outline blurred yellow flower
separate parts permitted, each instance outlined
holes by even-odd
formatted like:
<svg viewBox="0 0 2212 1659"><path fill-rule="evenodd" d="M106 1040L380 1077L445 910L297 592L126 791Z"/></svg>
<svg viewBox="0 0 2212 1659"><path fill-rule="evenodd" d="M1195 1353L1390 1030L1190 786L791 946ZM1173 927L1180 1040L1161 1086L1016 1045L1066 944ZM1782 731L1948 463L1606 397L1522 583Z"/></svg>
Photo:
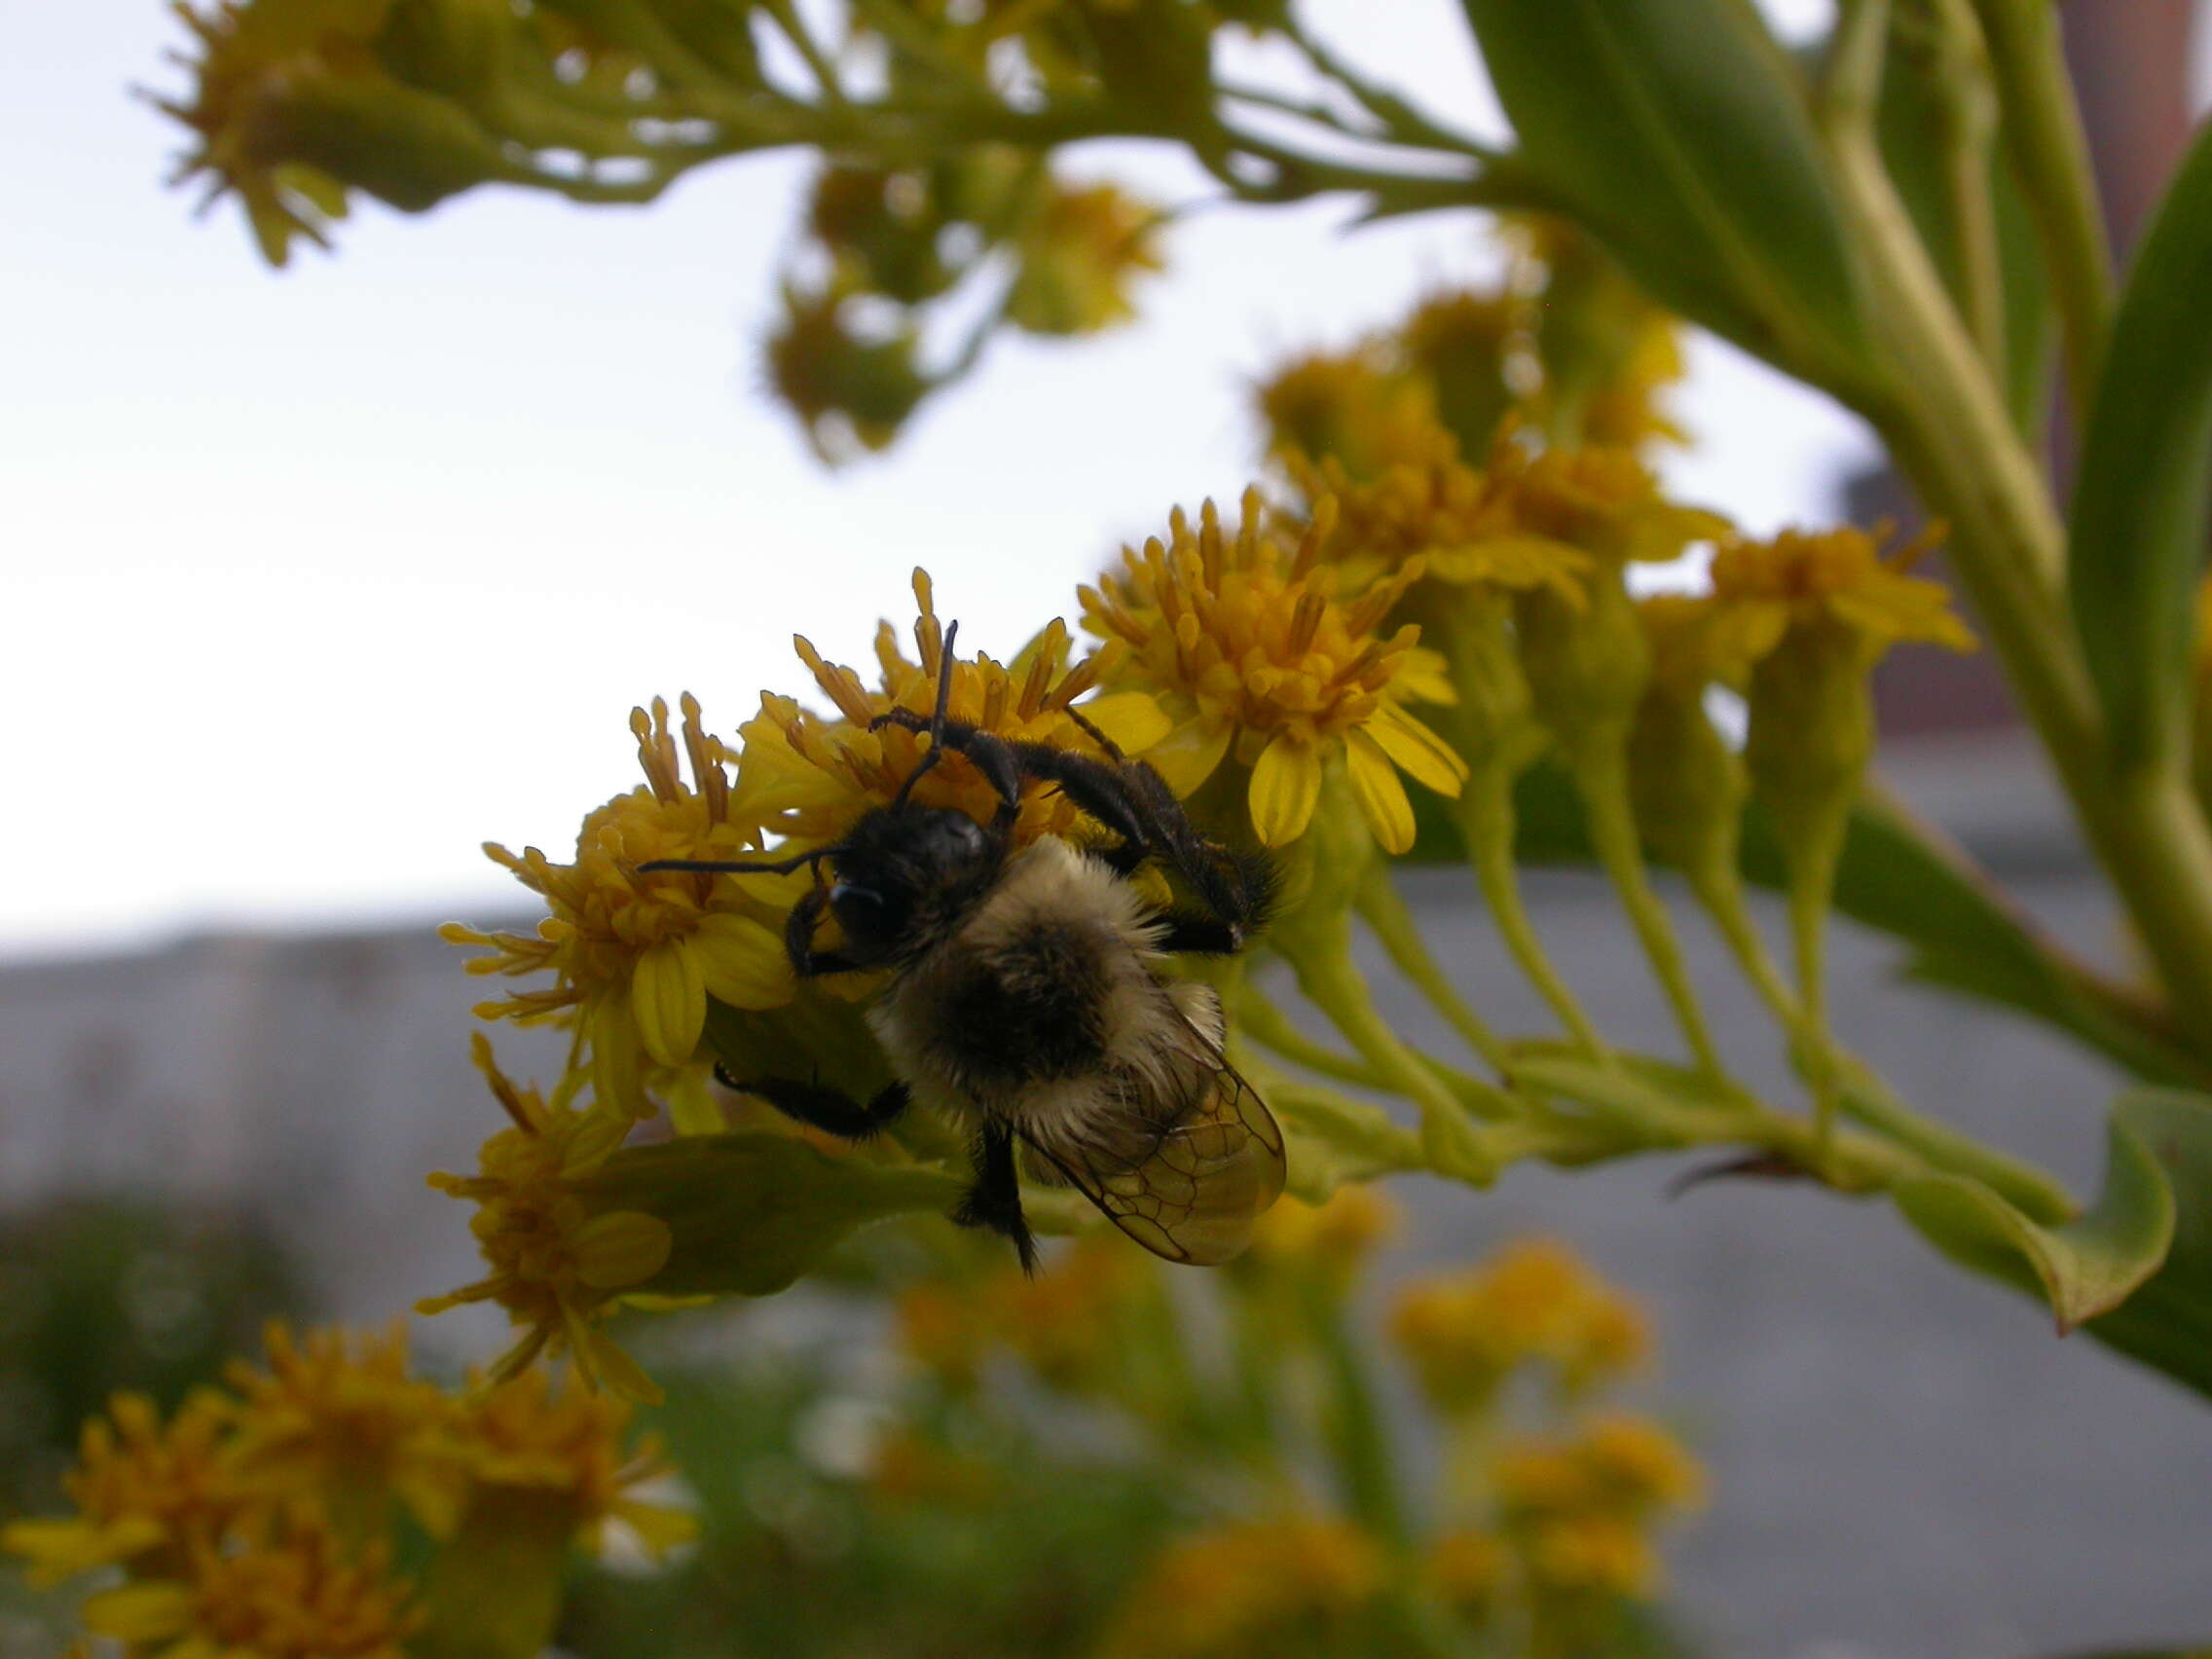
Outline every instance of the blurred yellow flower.
<svg viewBox="0 0 2212 1659"><path fill-rule="evenodd" d="M424 1622L407 1582L391 1576L387 1552L381 1542L350 1558L341 1550L324 1522L299 1511L241 1541L242 1547L221 1551L208 1541L194 1542L173 1575L140 1580L92 1596L83 1609L84 1624L91 1632L125 1642L135 1659L403 1659L403 1641Z"/></svg>
<svg viewBox="0 0 2212 1659"><path fill-rule="evenodd" d="M1347 1523L1320 1517L1235 1523L1188 1537L1158 1557L1129 1592L1098 1650L1103 1659L1253 1659L1286 1650L1298 1651L1336 1636L1373 1601L1384 1584L1383 1553L1374 1539Z"/></svg>
<svg viewBox="0 0 2212 1659"><path fill-rule="evenodd" d="M1503 1539L1492 1532L1461 1530L1444 1533L1432 1543L1422 1565L1422 1578L1432 1592L1463 1619L1479 1620L1490 1614L1507 1592L1513 1579L1513 1554Z"/></svg>
<svg viewBox="0 0 2212 1659"><path fill-rule="evenodd" d="M1442 430L1432 388L1422 380L1394 368L1381 348L1368 347L1342 353L1313 352L1288 362L1254 389L1255 406L1265 429L1267 454L1282 461L1298 456L1311 462L1332 458L1352 479L1369 479L1401 461L1420 461Z"/></svg>
<svg viewBox="0 0 2212 1659"><path fill-rule="evenodd" d="M498 1070L487 1041L473 1038L474 1057L513 1124L483 1144L477 1176L435 1173L426 1178L433 1188L478 1205L470 1226L494 1272L468 1286L417 1304L418 1312L433 1314L469 1302L497 1301L525 1333L492 1370L495 1381L506 1381L546 1349L571 1351L586 1383L602 1382L628 1398L656 1401L659 1392L631 1358L597 1327L623 1290L643 1284L665 1264L674 1240L666 1222L641 1211L598 1211L588 1202L581 1184L619 1143L627 1125L620 1116L600 1108L586 1113L516 1086Z"/></svg>
<svg viewBox="0 0 2212 1659"><path fill-rule="evenodd" d="M1648 1419L1624 1413L1608 1413L1586 1418L1580 1425L1575 1454L1589 1470L1605 1500L1637 1512L1654 1509L1680 1510L1702 1507L1705 1495L1704 1469L1672 1434Z"/></svg>
<svg viewBox="0 0 2212 1659"><path fill-rule="evenodd" d="M1547 540L1613 564L1673 561L1693 543L1723 536L1731 527L1720 515L1669 501L1661 493L1656 477L1631 450L1602 446L1534 452L1508 431L1493 446L1484 474L1492 502L1493 534Z"/></svg>
<svg viewBox="0 0 2212 1659"><path fill-rule="evenodd" d="M1311 1276L1342 1294L1365 1269L1375 1250L1395 1237L1402 1226L1402 1209L1383 1192L1373 1184L1353 1183L1341 1186L1317 1207L1287 1196L1258 1221L1249 1249L1236 1271L1282 1271Z"/></svg>
<svg viewBox="0 0 2212 1659"><path fill-rule="evenodd" d="M297 1337L279 1321L265 1333L265 1368L233 1360L224 1376L239 1399L238 1425L228 1452L239 1477L259 1494L316 1498L340 1514L375 1513L386 1494L397 1496L433 1534L449 1530L459 1488L451 1403L433 1384L409 1377L405 1328L395 1323L381 1336L327 1327Z"/></svg>
<svg viewBox="0 0 2212 1659"><path fill-rule="evenodd" d="M1229 757L1251 770L1246 795L1255 831L1269 846L1282 846L1305 832L1318 800L1326 769L1341 756L1350 788L1377 841L1393 854L1411 848L1416 825L1397 768L1438 793L1456 796L1467 774L1466 764L1439 736L1403 707L1408 700L1453 701L1440 657L1418 645L1419 629L1409 625L1384 638L1377 630L1422 569L1418 559L1353 596L1339 598L1337 573L1322 558L1332 528L1334 504L1322 502L1292 554L1263 531L1263 505L1256 488L1245 493L1241 525L1232 536L1208 501L1195 530L1178 509L1165 543L1155 537L1080 594L1088 629L1127 643L1132 655L1116 680L1153 690L1179 724L1146 755L1179 795L1192 793Z"/></svg>
<svg viewBox="0 0 2212 1659"><path fill-rule="evenodd" d="M1399 461L1365 483L1356 481L1332 458L1316 465L1293 461L1292 475L1309 499L1333 494L1340 509L1334 558L1355 571L1388 572L1419 557L1427 579L1456 587L1480 587L1512 591L1548 587L1571 607L1583 604L1583 580L1596 563L1591 554L1551 535L1523 533L1515 512L1517 501L1508 489L1459 461L1449 441L1440 437L1423 460Z"/></svg>
<svg viewBox="0 0 2212 1659"><path fill-rule="evenodd" d="M1539 1592L1621 1599L1644 1599L1658 1591L1662 1574L1656 1552L1646 1532L1632 1521L1604 1513L1583 1513L1546 1519L1532 1529L1525 1546L1530 1574Z"/></svg>
<svg viewBox="0 0 2212 1659"><path fill-rule="evenodd" d="M664 859L728 860L759 847L761 823L734 803L722 744L702 732L697 701L683 697L683 738L694 784L684 784L665 703L633 712L631 721L647 784L600 807L584 820L574 864L555 865L535 847L518 856L494 843L485 851L547 900L552 912L533 937L448 925L440 933L449 942L490 949L467 965L471 973L515 976L551 972L556 984L478 1006L479 1016L563 1023L588 1052L598 1099L642 1118L653 1113L642 1077L645 1062L676 1068L693 1060L711 997L738 1009L780 1008L793 997L793 978L772 898L757 878L676 871L638 874L639 865Z"/></svg>
<svg viewBox="0 0 2212 1659"><path fill-rule="evenodd" d="M632 1412L627 1401L590 1394L566 1379L558 1385L541 1371L528 1371L495 1388L473 1394L461 1412L461 1426L470 1471L479 1488L496 1488L512 1499L543 1511L593 1547L603 1547L609 1526L625 1527L656 1557L696 1534L696 1517L685 1509L638 1497L638 1490L669 1473L658 1443L647 1436L626 1452L622 1439Z"/></svg>
<svg viewBox="0 0 2212 1659"><path fill-rule="evenodd" d="M125 1392L113 1397L104 1416L90 1419L81 1431L77 1464L63 1477L63 1492L77 1511L69 1520L16 1520L0 1530L0 1550L25 1558L27 1576L37 1585L55 1584L85 1571L158 1555L166 1558L194 1540L215 1540L251 1503L228 1457L225 1443L236 1415L232 1403L211 1389L191 1393L166 1423L151 1398Z"/></svg>
<svg viewBox="0 0 2212 1659"><path fill-rule="evenodd" d="M1049 335L1074 335L1096 332L1135 316L1128 290L1136 277L1164 268L1157 235L1161 211L1107 183L1084 188L1051 187L1024 224L1014 245L1020 268L1006 300L1008 319L1020 328Z"/></svg>
<svg viewBox="0 0 2212 1659"><path fill-rule="evenodd" d="M1531 1360L1549 1363L1571 1391L1639 1363L1646 1347L1642 1324L1632 1307L1603 1282L1568 1249L1553 1240L1519 1241L1476 1269L1416 1280L1401 1293L1390 1314L1390 1329L1431 1400L1442 1410L1455 1413L1480 1408L1514 1368Z"/></svg>
<svg viewBox="0 0 2212 1659"><path fill-rule="evenodd" d="M1773 653L1792 626L1842 628L1859 638L1867 666L1895 644L1920 641L1962 652L1975 648L1975 640L1954 610L1949 591L1940 583L1907 573L1913 564L1929 550L1936 531L1928 532L1883 555L1874 536L1853 526L1823 532L1786 531L1769 540L1728 539L1717 549L1711 571L1714 607L1729 653L1753 662Z"/></svg>
<svg viewBox="0 0 2212 1659"><path fill-rule="evenodd" d="M1096 1390L1108 1381L1116 1358L1128 1342L1138 1307L1160 1296L1160 1287L1148 1260L1124 1248L1118 1237L1094 1233L1077 1238L1035 1277L1010 1272L997 1278L990 1294L990 1317L995 1334L1047 1384L1071 1391Z"/></svg>

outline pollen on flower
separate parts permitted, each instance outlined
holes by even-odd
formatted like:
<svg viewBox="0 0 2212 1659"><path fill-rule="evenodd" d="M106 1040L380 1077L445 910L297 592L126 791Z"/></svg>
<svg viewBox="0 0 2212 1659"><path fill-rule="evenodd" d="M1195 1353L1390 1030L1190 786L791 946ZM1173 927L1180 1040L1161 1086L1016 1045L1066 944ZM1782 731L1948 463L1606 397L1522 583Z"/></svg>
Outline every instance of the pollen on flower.
<svg viewBox="0 0 2212 1659"><path fill-rule="evenodd" d="M193 1659L200 1655L249 1656L253 1659L402 1659L404 1641L424 1622L407 1582L391 1575L387 1551L381 1543L352 1556L341 1550L327 1524L309 1512L294 1512L243 1540L242 1547L219 1550L211 1543L194 1543L175 1576L139 1580L94 1596L83 1607L85 1627L155 1659Z"/></svg>
<svg viewBox="0 0 2212 1659"><path fill-rule="evenodd" d="M665 703L633 712L631 722L647 784L594 810L583 823L573 863L557 865L534 847L519 856L494 843L485 851L546 900L550 912L535 936L487 932L450 923L440 934L450 942L488 949L468 964L470 973L517 977L550 972L555 982L478 1006L479 1015L566 1024L589 1058L597 1097L643 1118L655 1110L645 1088L646 1067L685 1067L698 1049L710 998L739 1009L783 1007L793 997L793 977L780 933L782 905L775 878L672 871L640 874L640 865L669 859L717 861L742 857L759 845L762 825L732 790L723 746L702 730L697 701L682 698L683 745L693 782L686 784Z"/></svg>
<svg viewBox="0 0 2212 1659"><path fill-rule="evenodd" d="M602 1382L628 1398L655 1400L658 1391L631 1358L597 1327L624 1291L644 1284L665 1264L674 1239L667 1223L648 1213L596 1208L586 1194L585 1180L619 1143L626 1124L604 1108L585 1113L514 1085L497 1067L485 1039L474 1038L475 1058L513 1124L483 1144L476 1176L434 1173L427 1178L432 1188L478 1205L470 1227L493 1272L474 1283L418 1304L418 1311L428 1315L464 1304L494 1300L524 1332L493 1371L500 1382L524 1370L542 1351L569 1350L587 1384Z"/></svg>
<svg viewBox="0 0 2212 1659"><path fill-rule="evenodd" d="M624 1526L656 1556L695 1535L696 1520L690 1512L638 1496L640 1490L670 1472L657 1443L648 1437L625 1450L624 1435L632 1410L627 1401L590 1393L568 1382L557 1386L542 1371L530 1371L476 1396L463 1408L459 1427L468 1464L478 1486L497 1487L513 1498L545 1509L595 1547L603 1546L609 1526Z"/></svg>
<svg viewBox="0 0 2212 1659"><path fill-rule="evenodd" d="M1418 626L1382 634L1383 622L1424 568L1418 558L1353 593L1340 594L1341 574L1324 556L1334 526L1334 503L1322 500L1291 550L1266 531L1259 492L1247 490L1237 530L1228 532L1210 501L1195 527L1179 509L1171 516L1169 536L1124 552L1119 567L1080 593L1087 629L1125 644L1131 653L1119 681L1154 690L1177 725L1147 756L1179 795L1191 793L1229 758L1250 770L1248 796L1253 826L1265 844L1281 846L1303 834L1317 803L1326 765L1341 755L1349 784L1378 841L1392 853L1411 847L1415 824L1398 769L1440 793L1456 795L1467 765L1440 737L1404 708L1409 699L1448 704L1456 697L1436 653L1419 646Z"/></svg>

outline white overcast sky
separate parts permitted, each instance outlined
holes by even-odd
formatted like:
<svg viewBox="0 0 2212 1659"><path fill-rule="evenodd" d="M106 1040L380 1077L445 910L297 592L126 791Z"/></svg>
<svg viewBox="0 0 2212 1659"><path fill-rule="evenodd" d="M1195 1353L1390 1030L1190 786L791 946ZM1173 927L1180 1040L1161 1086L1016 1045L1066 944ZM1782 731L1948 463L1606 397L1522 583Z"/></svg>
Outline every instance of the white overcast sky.
<svg viewBox="0 0 2212 1659"><path fill-rule="evenodd" d="M1142 324L1099 342L997 347L977 381L940 401L890 458L826 475L758 389L755 341L803 167L788 157L725 165L689 178L649 210L582 209L511 192L479 192L413 220L366 203L327 259L309 250L283 275L259 266L232 203L198 224L160 180L175 142L165 119L125 95L131 83L176 84L159 59L183 32L155 0L38 7L0 70L0 541L7 620L0 709L0 959L136 947L199 930L408 922L509 910L521 896L476 850L484 838L568 849L582 811L635 781L625 716L636 701L691 688L725 729L754 711L760 687L799 688L787 640L801 629L836 656L860 658L879 614L905 614L907 570L924 562L969 641L1003 653L1057 611L1120 535L1153 529L1172 503L1236 492L1251 465L1240 387L1287 349L1347 339L1436 280L1481 268L1468 223L1439 216L1341 237L1342 207L1199 213L1173 233L1171 276L1148 291ZM1761 529L1827 510L1833 480L1862 441L1838 411L1709 345L1681 406L1704 445L1671 469L1679 488ZM1489 109L1446 0L1336 1L1309 13L1365 59L1412 82L1440 109ZM1138 159L1154 187L1196 188L1181 168ZM1825 14L1817 0L1768 7L1795 29Z"/></svg>

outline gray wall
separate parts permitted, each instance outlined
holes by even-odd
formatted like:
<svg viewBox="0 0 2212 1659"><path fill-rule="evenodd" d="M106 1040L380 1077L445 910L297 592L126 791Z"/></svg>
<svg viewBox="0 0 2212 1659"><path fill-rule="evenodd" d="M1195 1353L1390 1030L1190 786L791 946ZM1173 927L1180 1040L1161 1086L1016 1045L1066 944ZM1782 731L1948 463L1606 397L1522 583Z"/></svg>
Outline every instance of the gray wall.
<svg viewBox="0 0 2212 1659"><path fill-rule="evenodd" d="M1883 1207L1755 1182L1714 1183L1672 1200L1665 1188L1681 1163L1650 1161L1570 1175L1522 1167L1485 1196L1421 1180L1401 1185L1415 1222L1396 1272L1475 1256L1508 1235L1536 1230L1567 1236L1649 1306L1664 1352L1651 1403L1679 1420L1712 1468L1716 1502L1677 1550L1680 1600L1718 1653L2013 1659L2126 1644L2212 1641L2212 1416L2193 1397L2078 1338L2060 1342L2037 1308L1943 1266ZM0 1204L66 1188L141 1186L256 1206L296 1238L341 1316L381 1320L418 1296L475 1276L463 1209L424 1187L425 1170L466 1167L496 1110L466 1064L467 1007L485 989L424 927L342 937L198 938L142 957L0 968ZM2006 1017L1890 983L1894 948L1846 928L1837 940L1835 1021L1917 1101L2093 1189L2111 1076L2099 1065ZM1979 747L1908 756L1905 782L1998 866L2049 923L2083 948L2110 953L2116 929L2022 757ZM1656 997L1599 883L1556 872L1531 880L1544 932L1609 1034L1666 1051L1670 1037ZM1510 1029L1544 1026L1456 873L1413 875L1415 904L1480 1005ZM1768 1028L1684 915L1723 1038L1753 1079L1785 1088ZM560 1040L509 1032L500 1044L511 1070L550 1078ZM483 1354L498 1340L497 1319L457 1325L451 1315L420 1332ZM1388 1006L1446 1053L1449 1042L1394 995Z"/></svg>

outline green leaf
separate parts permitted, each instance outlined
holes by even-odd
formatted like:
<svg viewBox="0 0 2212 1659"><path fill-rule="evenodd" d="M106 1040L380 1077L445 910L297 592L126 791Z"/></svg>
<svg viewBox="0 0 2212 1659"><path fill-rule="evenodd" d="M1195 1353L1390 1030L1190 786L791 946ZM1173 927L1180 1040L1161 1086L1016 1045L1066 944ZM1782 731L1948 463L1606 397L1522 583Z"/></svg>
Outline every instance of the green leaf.
<svg viewBox="0 0 2212 1659"><path fill-rule="evenodd" d="M2145 1082L2200 1087L2212 1079L2205 1063L2121 1005L2111 989L2091 979L2005 897L1961 850L1892 798L1871 793L1855 805L1838 872L1835 907L1847 916L1908 944L1907 975L2025 1014L2104 1053ZM1594 862L1578 797L1565 772L1546 763L1524 775L1517 789L1517 858L1526 864ZM1748 880L1780 891L1786 884L1786 866L1765 813L1753 804L1744 822L1740 867ZM1414 791L1418 832L1410 863L1464 863L1467 851L1448 812Z"/></svg>
<svg viewBox="0 0 2212 1659"><path fill-rule="evenodd" d="M2205 129L2187 157L2142 245L2120 304L2085 436L2071 524L2070 597L2077 625L2106 719L2107 745L2119 769L2172 760L2188 725L2194 615L2193 591L2206 542L2208 492L2212 485L2212 331L2203 326L2204 296L2212 290L2212 128Z"/></svg>
<svg viewBox="0 0 2212 1659"><path fill-rule="evenodd" d="M1846 384L1863 375L1870 340L1856 270L1798 73L1746 0L1462 0L1491 77L1521 142L1518 161L1666 305L1754 352L1824 385Z"/></svg>
<svg viewBox="0 0 2212 1659"><path fill-rule="evenodd" d="M2156 1108L2139 1106L2146 1096L2126 1095L2116 1104L2108 1124L2108 1154L2105 1186L2095 1207L2073 1222L2052 1228L2036 1224L1976 1179L1947 1173L1901 1180L1891 1196L1907 1220L1942 1253L1969 1269L2025 1289L2040 1288L2056 1315L2062 1335L2093 1317L2119 1308L2163 1262L2175 1235L2175 1193L2146 1131L2156 1120Z"/></svg>
<svg viewBox="0 0 2212 1659"><path fill-rule="evenodd" d="M668 1263L640 1290L660 1296L724 1295L764 1296L786 1289L858 1227L903 1213L951 1211L965 1191L965 1178L940 1167L880 1161L864 1149L832 1157L792 1134L754 1132L691 1137L618 1151L579 1187L597 1212L642 1210L667 1223L674 1236Z"/></svg>
<svg viewBox="0 0 2212 1659"><path fill-rule="evenodd" d="M2177 1211L2172 1245L2161 1268L2118 1309L2092 1321L2084 1328L2102 1343L2212 1397L2212 1097L2176 1090L2142 1090L2127 1097L2128 1122L2163 1168L2174 1192Z"/></svg>

